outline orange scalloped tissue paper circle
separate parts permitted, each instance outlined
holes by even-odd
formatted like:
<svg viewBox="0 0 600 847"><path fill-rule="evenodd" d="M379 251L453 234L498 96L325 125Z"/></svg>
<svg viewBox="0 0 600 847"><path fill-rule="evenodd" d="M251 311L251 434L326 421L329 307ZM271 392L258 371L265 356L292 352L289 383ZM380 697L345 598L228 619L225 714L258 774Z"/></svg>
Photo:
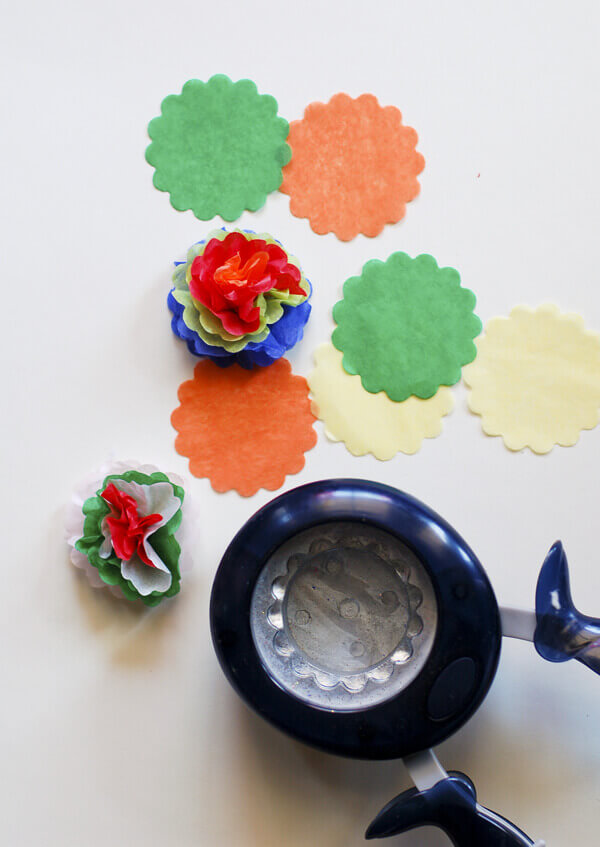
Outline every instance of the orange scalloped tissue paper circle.
<svg viewBox="0 0 600 847"><path fill-rule="evenodd" d="M290 196L290 212L297 217L308 218L313 231L318 234L333 232L341 241L349 241L360 233L372 238L381 232L385 224L398 222L404 215L406 204L418 195L420 187L417 177L424 168L424 158L416 149L418 138L415 130L402 124L402 113L394 106L382 107L374 95L364 94L355 99L342 92L333 96L327 104L318 102L310 104L305 110L303 119L291 123L287 141L292 149L292 160L283 170L283 180L280 191Z"/></svg>
<svg viewBox="0 0 600 847"><path fill-rule="evenodd" d="M275 490L283 485L286 475L298 473L305 464L304 453L316 444L317 436L313 426L315 418L311 411L307 383L303 377L292 374L290 363L284 358L267 367L246 370L235 364L223 369L206 359L196 365L193 379L182 383L178 391L180 406L172 413L171 421L178 434L174 443L178 453L189 458L190 471L195 477L209 478L214 491L223 492L234 489L243 496L251 496L261 488Z"/></svg>

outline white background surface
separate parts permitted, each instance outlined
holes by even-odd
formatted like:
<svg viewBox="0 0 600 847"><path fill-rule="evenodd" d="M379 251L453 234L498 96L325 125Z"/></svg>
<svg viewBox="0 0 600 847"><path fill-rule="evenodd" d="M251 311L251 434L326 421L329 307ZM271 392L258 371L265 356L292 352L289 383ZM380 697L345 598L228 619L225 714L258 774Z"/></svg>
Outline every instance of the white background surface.
<svg viewBox="0 0 600 847"><path fill-rule="evenodd" d="M367 91L402 110L405 122L417 129L426 163L420 196L402 222L372 241L361 236L349 244L313 234L306 221L291 217L285 195L271 195L261 213L243 216L238 224L274 233L301 261L314 286L313 313L304 341L290 356L296 373L309 374L312 348L329 336L343 281L371 258L385 258L395 250L434 253L440 264L455 266L476 294L483 322L519 303L556 302L600 330L598 115L600 7L594 2L316 3L90 2L3 4L2 67L3 412L1 647L0 843L9 847L195 846L252 847L357 847L377 810L409 783L401 763L355 763L316 753L279 734L248 712L227 684L213 654L208 631L208 595L218 560L236 529L273 495L215 495L206 479L188 482L200 530L195 569L178 598L147 614L90 589L67 564L60 512L77 480L109 456L134 457L188 475L186 461L175 454L169 418L180 382L192 376L193 359L171 333L165 301L173 261L212 227L170 207L167 196L154 190L144 155L147 123L188 78L224 72L236 79L248 76L279 101L281 115L296 120L307 104L343 90L355 96ZM464 386L455 387L456 409L442 435L413 457L401 456L388 463L354 458L321 435L301 474L286 481L286 488L326 476L352 475L391 483L423 499L456 526L484 562L501 602L530 605L539 566L552 540L561 536L569 553L576 601L585 612L600 614L600 569L597 554L600 430L584 433L578 446L541 457L510 453L467 412ZM478 715L438 751L444 764L470 773L483 801L553 847L596 843L600 793L600 680L580 665L551 666L539 660L530 644L506 643L497 680ZM442 847L448 840L431 829L390 841L401 847Z"/></svg>

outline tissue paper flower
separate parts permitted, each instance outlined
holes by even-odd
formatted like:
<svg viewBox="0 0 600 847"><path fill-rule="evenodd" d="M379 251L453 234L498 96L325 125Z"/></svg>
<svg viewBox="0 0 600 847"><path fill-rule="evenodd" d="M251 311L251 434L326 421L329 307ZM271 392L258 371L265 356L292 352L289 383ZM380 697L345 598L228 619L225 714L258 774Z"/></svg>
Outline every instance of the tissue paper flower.
<svg viewBox="0 0 600 847"><path fill-rule="evenodd" d="M186 262L178 263L173 276L174 287L168 296L168 304L173 314L172 331L185 341L193 355L210 358L221 366L236 362L247 369L257 365L268 365L280 357L301 338L311 310L309 302L311 287L294 258L288 255L272 237L239 230L232 231L218 230L210 235L208 240L197 243L189 250Z"/></svg>
<svg viewBox="0 0 600 847"><path fill-rule="evenodd" d="M391 255L386 262L373 260L366 263L360 276L348 279L344 285L344 298L335 305L332 316L338 325L331 336L334 346L343 353L343 367L350 374L359 374L364 388L373 394L384 390L390 399L399 402L413 395L425 399L432 397L441 385L453 385L460 379L461 367L475 358L476 350L473 340L481 331L481 322L473 312L476 300L473 292L461 286L459 273L451 268L440 268L431 255L420 255L413 259L404 253L398 252Z"/></svg>
<svg viewBox="0 0 600 847"><path fill-rule="evenodd" d="M502 437L506 447L515 451L528 447L537 454L548 453L554 445L573 446L578 440L580 431L594 428L600 420L600 336L585 329L583 318L576 314L562 314L556 305L545 304L534 310L525 306L515 306L508 318L498 317L489 321L482 336L477 340L477 358L464 372L464 380L470 388L469 409L481 417L482 428L487 435Z"/></svg>
<svg viewBox="0 0 600 847"><path fill-rule="evenodd" d="M163 473L150 466L121 463L102 470L102 476L86 481L70 505L67 522L67 535L73 563L87 572L96 588L103 584L117 588L126 599L141 599L147 606L155 606L165 597L170 597L179 592L181 576L180 568L182 507L184 496L183 488Z"/></svg>
<svg viewBox="0 0 600 847"><path fill-rule="evenodd" d="M402 114L393 106L381 107L374 95L365 94L355 99L341 93L333 96L327 104L313 103L306 108L303 119L291 123L288 141L292 149L292 159L284 169L280 191L290 195L290 210L294 216L308 218L312 229L318 234L333 232L342 241L352 240L359 232L372 237L380 233L386 223L395 223L404 216L406 204L417 196L420 188L417 177L424 167L424 157L416 151L417 137L415 130L402 124Z"/></svg>
<svg viewBox="0 0 600 847"><path fill-rule="evenodd" d="M305 464L304 453L315 445L317 437L313 427L315 418L311 412L306 379L291 374L291 367L287 359L280 359L268 368L245 370L235 365L223 372L210 361L202 361L196 365L193 379L185 382L179 387L178 396L181 405L172 413L171 421L178 434L175 443L176 451L190 459L190 473L198 477L208 477L214 489L221 493L235 488L242 496L251 496L261 488L274 490L283 485L286 475L298 473Z"/></svg>
<svg viewBox="0 0 600 847"><path fill-rule="evenodd" d="M342 354L328 342L319 346L314 354L316 367L308 378L312 399L312 412L324 422L325 433L331 441L343 441L348 450L357 457L370 453L380 460L389 460L399 452L414 454L421 448L424 438L434 438L442 432L442 419L454 408L451 390L447 387L441 387L433 397L425 400L412 396L400 403L392 401L383 391L374 395L364 390L359 375L350 375L342 368Z"/></svg>
<svg viewBox="0 0 600 847"><path fill-rule="evenodd" d="M146 161L156 169L152 182L158 190L169 192L172 206L179 211L191 209L197 218L207 221L217 215L228 221L236 220L244 210L255 211L264 205L267 194L277 189L282 182L282 168L290 159L291 151L286 142L289 127L287 121L277 115L277 101L269 95L259 95L255 83L246 79L234 82L225 75L215 75L205 82L193 78L184 85L181 94L166 96L161 105L161 115L150 122L147 132L152 140L146 151Z"/></svg>

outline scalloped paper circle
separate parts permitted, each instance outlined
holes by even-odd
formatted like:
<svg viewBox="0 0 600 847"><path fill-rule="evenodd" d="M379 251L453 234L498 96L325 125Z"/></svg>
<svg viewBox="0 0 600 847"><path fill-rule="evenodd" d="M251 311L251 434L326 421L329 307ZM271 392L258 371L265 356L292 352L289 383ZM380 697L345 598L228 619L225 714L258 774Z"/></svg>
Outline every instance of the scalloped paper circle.
<svg viewBox="0 0 600 847"><path fill-rule="evenodd" d="M391 401L384 392L373 394L364 391L359 375L350 375L342 367L342 354L329 343L323 343L314 352L315 368L308 378L312 399L312 411L324 424L326 436L334 442L342 441L352 455L360 456L370 453L382 461L391 459L399 452L414 454L419 450L425 438L434 438L442 432L442 418L451 412L454 404L451 390L443 386L431 399L423 400L413 396L400 403Z"/></svg>
<svg viewBox="0 0 600 847"><path fill-rule="evenodd" d="M537 454L546 454L556 445L571 446L578 442L580 431L594 428L600 420L600 335L586 330L582 316L571 313L561 313L556 305L544 304L535 309L522 305L513 308L508 318L500 316L489 321L482 336L477 341L478 354L475 361L464 370L463 377L470 389L469 409L481 417L482 428L488 436L501 436L507 449L517 451L527 447Z"/></svg>
<svg viewBox="0 0 600 847"><path fill-rule="evenodd" d="M316 234L334 233L342 241L351 240L360 233L372 238L381 232L385 224L398 222L405 214L406 204L418 195L420 187L417 177L424 168L424 158L416 149L418 138L415 130L402 124L402 113L394 106L382 107L374 95L364 94L355 99L343 93L337 93L326 103L315 102L306 107L302 120L291 122L288 142L292 149L292 159L284 170L280 192L290 195L290 212L297 217L308 218L311 227Z"/></svg>
<svg viewBox="0 0 600 847"><path fill-rule="evenodd" d="M224 370L209 360L203 360L196 365L193 379L183 383L178 390L180 405L172 414L171 423L178 432L175 443L177 452L189 458L190 471L195 477L209 478L213 489L219 493L234 489L243 496L253 496L261 487L272 491L282 486L287 475L298 473L305 465L304 453L316 445L317 436L313 426L315 418L311 411L306 379L292 374L290 362L280 359L268 367L246 370L235 364Z"/></svg>
<svg viewBox="0 0 600 847"><path fill-rule="evenodd" d="M385 261L371 260L364 265L360 276L348 279L343 287L344 298L334 306L333 317L338 325L331 336L334 346L343 353L343 367L350 374L359 374L364 388L371 393L385 392L391 400L402 402L412 395L424 399L432 397L441 385L452 385L460 380L462 366L475 359L476 349L473 339L481 332L481 321L473 312L476 300L474 293L462 286L458 271L448 267L439 268L433 256L422 254L413 259L403 252L396 252Z"/></svg>
<svg viewBox="0 0 600 847"><path fill-rule="evenodd" d="M192 210L197 219L208 220L218 215L227 221L235 221L245 210L256 211L264 205L267 195L279 188L282 180L282 168L290 160L291 152L286 140L289 128L287 121L277 115L278 103L272 96L259 94L254 82L246 79L235 82L220 73L205 82L196 79L185 82L181 94L166 96L161 105L161 115L150 122L148 132L152 142L146 149L146 161L155 168L153 184L158 189L169 193L171 204L177 211Z"/></svg>

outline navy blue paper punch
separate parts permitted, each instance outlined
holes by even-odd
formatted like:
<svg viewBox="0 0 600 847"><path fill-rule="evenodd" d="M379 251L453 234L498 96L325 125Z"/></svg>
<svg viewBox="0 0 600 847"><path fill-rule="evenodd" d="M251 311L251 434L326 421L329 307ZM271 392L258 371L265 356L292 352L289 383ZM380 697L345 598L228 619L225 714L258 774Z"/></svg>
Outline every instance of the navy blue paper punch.
<svg viewBox="0 0 600 847"><path fill-rule="evenodd" d="M456 847L544 847L505 818L479 804L474 784L465 774L444 770L432 749L459 729L479 707L494 679L503 635L532 641L541 657L555 663L573 658L600 672L600 621L579 614L571 599L566 556L559 541L551 548L539 576L535 611L499 607L487 574L471 549L452 527L421 502L391 487L361 480L337 479L312 483L287 492L263 507L242 527L225 552L213 584L210 613L214 647L226 676L243 699L267 721L298 739L330 753L366 759L402 758L416 786L390 801L367 828L366 839L386 838L426 825L442 828Z"/></svg>

